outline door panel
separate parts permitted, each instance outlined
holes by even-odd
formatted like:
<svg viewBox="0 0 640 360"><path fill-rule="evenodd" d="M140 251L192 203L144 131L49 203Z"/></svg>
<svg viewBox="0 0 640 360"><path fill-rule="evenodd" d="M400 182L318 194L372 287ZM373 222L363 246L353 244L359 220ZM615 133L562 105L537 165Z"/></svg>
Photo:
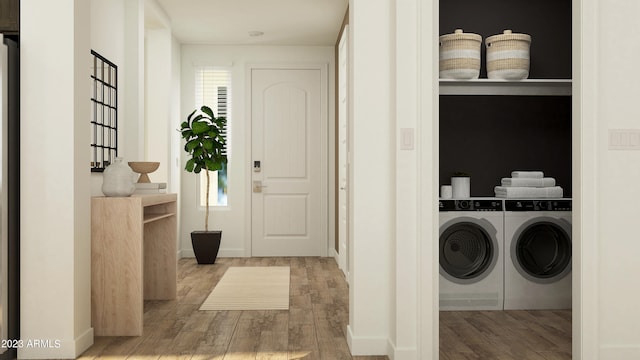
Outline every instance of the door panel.
<svg viewBox="0 0 640 360"><path fill-rule="evenodd" d="M308 236L307 215L309 213L308 202L308 196L302 195L277 195L265 194L264 199L265 235L270 237L275 236Z"/></svg>
<svg viewBox="0 0 640 360"><path fill-rule="evenodd" d="M327 176L322 167L321 142L322 120L322 90L321 73L320 69L253 69L251 75L252 93L252 163L260 162L259 170L255 166L252 175L252 256L320 256L327 240L323 238L322 226L326 223L326 214L322 214L321 208L322 185L321 176Z"/></svg>
<svg viewBox="0 0 640 360"><path fill-rule="evenodd" d="M307 94L304 90L293 87L291 83L280 83L272 86L264 91L264 141L263 156L264 160L269 166L264 169L266 177L270 179L307 179L307 122L309 121L307 111Z"/></svg>

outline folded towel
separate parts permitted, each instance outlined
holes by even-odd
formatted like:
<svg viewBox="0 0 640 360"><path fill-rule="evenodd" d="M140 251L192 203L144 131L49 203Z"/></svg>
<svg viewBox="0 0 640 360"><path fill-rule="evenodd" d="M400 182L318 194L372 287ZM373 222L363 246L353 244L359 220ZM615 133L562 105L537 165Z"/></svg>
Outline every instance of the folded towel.
<svg viewBox="0 0 640 360"><path fill-rule="evenodd" d="M505 187L551 187L556 185L556 179L549 177L543 178L501 178L501 185Z"/></svg>
<svg viewBox="0 0 640 360"><path fill-rule="evenodd" d="M541 171L512 171L511 176L513 178L543 178L545 174Z"/></svg>
<svg viewBox="0 0 640 360"><path fill-rule="evenodd" d="M562 187L558 186L548 187L512 187L496 186L494 190L496 197L505 198L563 198L563 191Z"/></svg>

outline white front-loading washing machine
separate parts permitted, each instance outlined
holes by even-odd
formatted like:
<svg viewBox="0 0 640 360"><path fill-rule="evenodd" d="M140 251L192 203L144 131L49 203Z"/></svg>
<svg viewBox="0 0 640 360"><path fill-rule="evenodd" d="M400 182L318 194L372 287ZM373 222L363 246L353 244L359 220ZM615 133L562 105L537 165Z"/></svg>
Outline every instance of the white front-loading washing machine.
<svg viewBox="0 0 640 360"><path fill-rule="evenodd" d="M439 261L440 265L439 288L439 298L440 310L502 310L504 286L503 279L503 200L494 198L473 198L465 200L439 200Z"/></svg>
<svg viewBox="0 0 640 360"><path fill-rule="evenodd" d="M571 266L572 262L572 246L571 199L526 200L506 199L504 205L505 249L504 310L571 309L572 296Z"/></svg>

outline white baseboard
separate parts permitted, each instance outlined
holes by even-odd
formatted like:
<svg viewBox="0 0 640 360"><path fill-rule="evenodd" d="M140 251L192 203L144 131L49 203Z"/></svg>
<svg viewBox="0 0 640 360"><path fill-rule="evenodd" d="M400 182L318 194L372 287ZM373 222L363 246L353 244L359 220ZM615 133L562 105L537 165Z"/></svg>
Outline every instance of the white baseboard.
<svg viewBox="0 0 640 360"><path fill-rule="evenodd" d="M352 356L379 356L384 355L391 356L388 352L389 348L388 343L389 343L388 338L382 337L362 337L354 336L351 326L347 325L347 340Z"/></svg>
<svg viewBox="0 0 640 360"><path fill-rule="evenodd" d="M94 334L93 328L90 328L73 340L51 339L24 339L22 347L18 349L18 359L76 359L93 344Z"/></svg>
<svg viewBox="0 0 640 360"><path fill-rule="evenodd" d="M335 261L338 266L345 276L345 281L346 279L347 284L349 284L349 276L348 271L345 267L344 269L343 266L340 262L340 260L338 252L332 247L330 247L328 253L328 257L332 257Z"/></svg>
<svg viewBox="0 0 640 360"><path fill-rule="evenodd" d="M635 344L631 345L601 345L598 359L608 359L625 360L640 359L640 345Z"/></svg>
<svg viewBox="0 0 640 360"><path fill-rule="evenodd" d="M328 251L328 257L333 257L337 264L338 262L339 264L339 255L335 249L336 248L330 247Z"/></svg>
<svg viewBox="0 0 640 360"><path fill-rule="evenodd" d="M392 360L418 360L417 348L398 348L389 338L388 345L388 357Z"/></svg>
<svg viewBox="0 0 640 360"><path fill-rule="evenodd" d="M75 342L76 346L76 354L75 358L76 358L92 346L94 342L94 329L89 327L83 334L76 338Z"/></svg>

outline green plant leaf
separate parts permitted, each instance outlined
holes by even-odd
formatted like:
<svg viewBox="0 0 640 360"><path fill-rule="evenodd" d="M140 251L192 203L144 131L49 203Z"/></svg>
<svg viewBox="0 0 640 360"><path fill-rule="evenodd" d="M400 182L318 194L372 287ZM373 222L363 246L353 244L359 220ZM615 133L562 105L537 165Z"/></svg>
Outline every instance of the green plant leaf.
<svg viewBox="0 0 640 360"><path fill-rule="evenodd" d="M216 171L221 169L221 165L212 160L208 159L205 161L207 169L210 171Z"/></svg>
<svg viewBox="0 0 640 360"><path fill-rule="evenodd" d="M186 164L185 166L185 170L189 172L193 172L195 164L195 160L193 159L189 159Z"/></svg>
<svg viewBox="0 0 640 360"><path fill-rule="evenodd" d="M186 150L187 152L191 152L195 149L200 146L200 141L197 139L195 139L188 142L187 142L186 146Z"/></svg>
<svg viewBox="0 0 640 360"><path fill-rule="evenodd" d="M214 113L213 112L211 108L207 106L202 106L201 109L201 111L208 115L211 119L215 119Z"/></svg>
<svg viewBox="0 0 640 360"><path fill-rule="evenodd" d="M204 139L203 141L203 145L204 149L209 150L213 150L214 146L214 142L210 139Z"/></svg>
<svg viewBox="0 0 640 360"><path fill-rule="evenodd" d="M193 133L196 135L202 134L208 132L210 128L209 124L203 121L194 121L192 124Z"/></svg>
<svg viewBox="0 0 640 360"><path fill-rule="evenodd" d="M183 130L181 133L182 138L186 140L189 140L193 134L193 131L190 129L185 129L187 130Z"/></svg>

